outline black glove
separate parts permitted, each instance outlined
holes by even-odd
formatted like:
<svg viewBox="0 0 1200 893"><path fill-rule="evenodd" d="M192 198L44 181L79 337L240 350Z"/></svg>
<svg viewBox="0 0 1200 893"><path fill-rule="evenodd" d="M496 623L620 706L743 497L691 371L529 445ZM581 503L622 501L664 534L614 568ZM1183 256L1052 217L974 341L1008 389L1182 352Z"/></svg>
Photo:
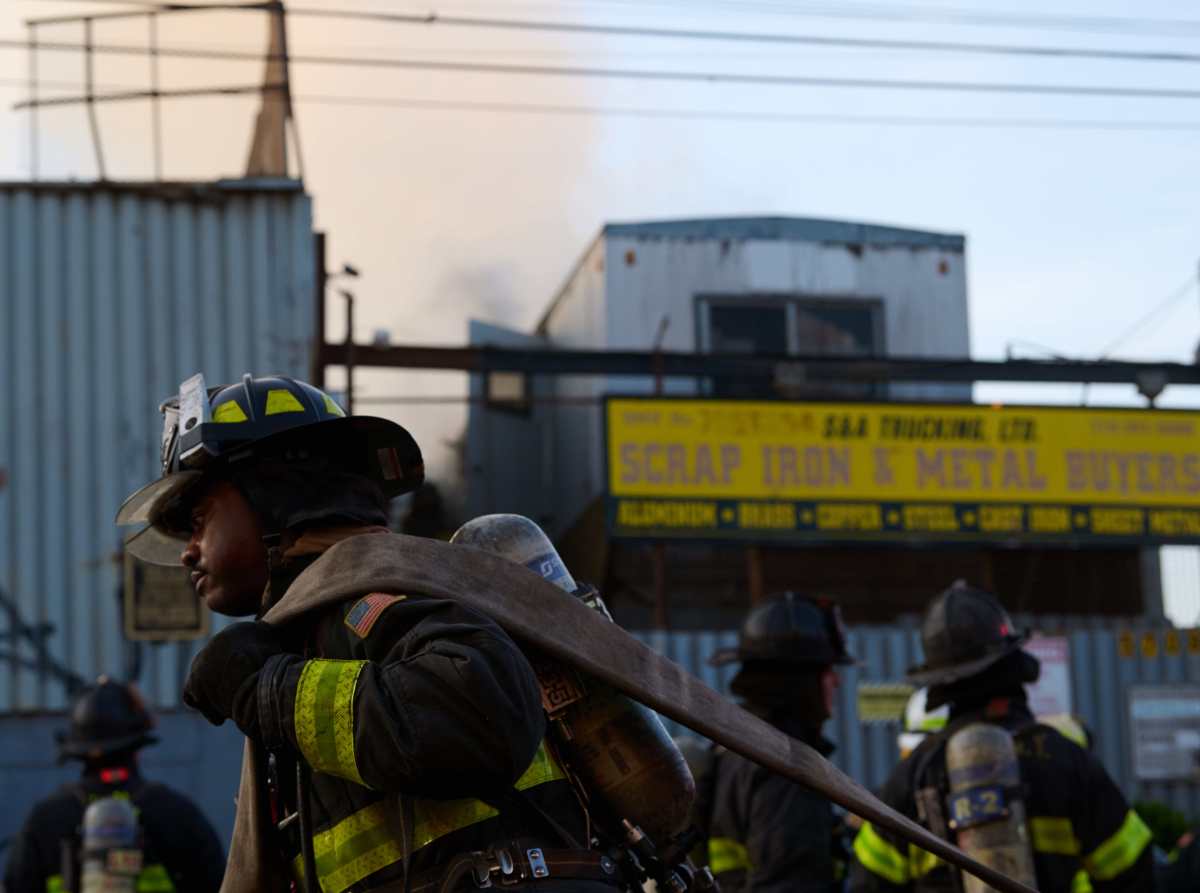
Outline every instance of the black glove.
<svg viewBox="0 0 1200 893"><path fill-rule="evenodd" d="M229 717L250 738L258 737L257 683L260 671L269 659L284 652L281 636L275 628L263 622L238 622L221 631L198 653L193 661L184 687L183 702L202 713L209 722L219 726Z"/></svg>

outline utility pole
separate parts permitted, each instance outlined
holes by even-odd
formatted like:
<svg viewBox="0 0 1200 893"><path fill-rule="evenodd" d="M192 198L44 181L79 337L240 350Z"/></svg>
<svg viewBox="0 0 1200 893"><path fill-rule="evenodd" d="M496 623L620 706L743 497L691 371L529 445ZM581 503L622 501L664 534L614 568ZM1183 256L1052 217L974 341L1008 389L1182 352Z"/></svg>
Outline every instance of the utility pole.
<svg viewBox="0 0 1200 893"><path fill-rule="evenodd" d="M354 345L353 339L354 319L354 310L355 296L348 290L343 289L338 292L344 299L346 303L345 360L346 392L345 397L345 408L348 415L353 415L353 405Z"/></svg>

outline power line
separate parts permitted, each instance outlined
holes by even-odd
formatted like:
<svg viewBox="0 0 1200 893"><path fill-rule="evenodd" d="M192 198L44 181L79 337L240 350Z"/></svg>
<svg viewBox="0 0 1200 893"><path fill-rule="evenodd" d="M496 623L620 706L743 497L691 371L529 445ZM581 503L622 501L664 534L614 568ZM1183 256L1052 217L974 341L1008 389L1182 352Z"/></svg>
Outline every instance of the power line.
<svg viewBox="0 0 1200 893"><path fill-rule="evenodd" d="M1007 11L947 9L943 7L858 4L841 0L836 3L771 3L765 2L729 4L711 0L683 0L677 3L666 0L606 0L617 5L632 6L640 11L649 6L671 7L686 6L691 14L699 6L718 7L721 11L742 16L753 14L851 20L891 21L903 23L927 23L974 27L1043 29L1083 32L1180 36L1181 32L1200 33L1200 19L1156 19L1121 17L1079 16L1054 14L1024 15Z"/></svg>
<svg viewBox="0 0 1200 893"><path fill-rule="evenodd" d="M723 120L749 122L858 124L924 127L944 127L1137 131L1200 131L1200 122L1083 120L1036 118L1020 119L1006 118L866 115L846 115L811 113L762 113L706 109L683 109L660 107L626 107L472 101L433 100L401 97L374 97L309 94L299 94L292 98L299 103L421 109L436 111L478 111L587 116L591 115L625 117L695 120Z"/></svg>
<svg viewBox="0 0 1200 893"><path fill-rule="evenodd" d="M832 36L686 29L509 19L437 14L413 14L304 7L289 8L289 15L310 16L416 25L464 27L615 36L627 36L690 40L765 43L846 48L946 52L975 54L1030 56L1048 58L1078 58L1114 61L1169 62L1188 63L1200 62L1200 54L1170 51L1127 51L1089 48L1045 47L1005 44L836 37Z"/></svg>
<svg viewBox="0 0 1200 893"><path fill-rule="evenodd" d="M698 7L707 6L721 13L742 16L757 14L860 21L891 21L905 23L928 23L993 28L1021 28L1103 33L1162 35L1177 37L1183 32L1200 33L1200 20L1071 15L1067 14L1024 14L1003 10L975 10L953 9L937 6L904 6L849 2L844 0L834 3L757 0L733 3L720 0L604 0L581 0L582 5L602 5L631 7L641 13L648 7L675 8L685 6L689 13L695 13ZM185 5L190 9L220 11L232 8L263 8L259 3L212 3L176 4L138 0L78 0L95 4L132 6L145 11L177 11Z"/></svg>
<svg viewBox="0 0 1200 893"><path fill-rule="evenodd" d="M602 78L667 82L691 82L770 86L800 86L860 89L904 90L1001 94L1079 96L1125 98L1200 99L1200 90L1192 89L1016 83L860 78L719 72L676 71L657 69L600 68L584 66L560 66L318 55L280 55L159 47L157 55L191 58L255 61L286 58L290 63L331 66L554 77ZM90 50L100 53L143 56L151 53L147 48L130 45L94 44ZM38 49L74 51L86 49L84 44L38 41ZM26 41L14 38L0 39L0 48L27 49Z"/></svg>
<svg viewBox="0 0 1200 893"><path fill-rule="evenodd" d="M427 99L412 97L370 97L358 95L300 94L292 97L296 103L350 107L393 108L434 111L466 111L585 117L601 116L673 120L710 120L752 123L821 123L839 125L886 125L899 127L1029 129L1123 131L1127 132L1168 131L1191 132L1200 130L1200 121L1072 119L877 115L846 115L819 113L782 113L660 107L622 107L618 106ZM151 98L147 93L129 85L101 84L98 89L122 94L138 92L138 96L122 95L124 99ZM231 85L212 89L225 96L262 91L262 87L249 88ZM42 81L41 86L55 90L78 89L79 83L72 81ZM27 89L28 80L0 78L0 88Z"/></svg>
<svg viewBox="0 0 1200 893"><path fill-rule="evenodd" d="M1100 352L1099 358L1103 360L1109 358L1114 350L1143 329L1146 325L1189 295L1196 286L1197 280L1194 273L1179 287L1145 314L1137 319L1121 333Z"/></svg>
<svg viewBox="0 0 1200 893"><path fill-rule="evenodd" d="M419 14L311 7L292 7L287 10L290 16L324 17L348 21L367 21L418 26L437 26L652 38L661 39L813 46L829 48L940 52L1062 59L1066 58L1114 61L1194 64L1200 61L1200 53L1150 50L1131 51L1096 48L1054 47L1005 44L842 37L837 36L687 29L453 15L445 15L434 12ZM231 5L212 6L213 11L236 9L260 11L259 5ZM153 4L146 4L147 10L160 8Z"/></svg>

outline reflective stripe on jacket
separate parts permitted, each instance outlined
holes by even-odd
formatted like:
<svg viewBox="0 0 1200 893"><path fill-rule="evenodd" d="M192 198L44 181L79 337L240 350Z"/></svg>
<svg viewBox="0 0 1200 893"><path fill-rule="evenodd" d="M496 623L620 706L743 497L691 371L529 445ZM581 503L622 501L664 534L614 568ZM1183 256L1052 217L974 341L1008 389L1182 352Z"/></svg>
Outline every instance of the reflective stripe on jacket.
<svg viewBox="0 0 1200 893"><path fill-rule="evenodd" d="M445 867L456 856L516 837L537 839L553 849L569 846L536 816L539 809L581 841L586 839L583 815L569 782L542 739L545 729L539 691L528 663L512 640L491 621L456 603L412 593L375 593L334 603L314 613L304 629L289 627L304 658L288 655L261 673L258 693L265 743L271 750L298 753L312 769L313 850L321 888L326 893L363 890L402 880L406 833L413 875ZM303 874L300 840L295 830L283 854L297 878ZM512 791L536 804L536 810L519 809ZM284 789L285 807L292 811L290 790ZM405 828L405 809L411 809L412 825Z"/></svg>
<svg viewBox="0 0 1200 893"><path fill-rule="evenodd" d="M1001 716L987 718L1016 729L1014 736L1026 798L1027 827L1030 837L1040 893L1141 893L1153 890L1150 832L1094 757L1050 727L1035 725L1023 702L1013 700ZM954 889L950 869L933 856L896 838L889 832L865 823L854 841L849 890L853 893L872 893L902 889L938 891ZM885 802L916 821L915 790L935 784L944 790L945 764L939 757L927 762L929 777L917 780L912 777L926 749L940 746L942 739L938 736L927 739L916 752L896 768L881 793Z"/></svg>

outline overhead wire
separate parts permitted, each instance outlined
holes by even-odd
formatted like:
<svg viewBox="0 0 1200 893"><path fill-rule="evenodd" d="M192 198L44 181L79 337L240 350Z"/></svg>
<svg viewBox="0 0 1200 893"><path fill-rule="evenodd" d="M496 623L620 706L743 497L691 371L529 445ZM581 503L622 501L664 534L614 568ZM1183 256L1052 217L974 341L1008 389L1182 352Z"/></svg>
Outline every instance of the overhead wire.
<svg viewBox="0 0 1200 893"><path fill-rule="evenodd" d="M1099 356L1101 360L1109 358L1115 349L1143 330L1148 324L1173 307L1190 295L1197 286L1197 276L1193 274L1175 290L1128 326L1115 338L1101 350Z"/></svg>
<svg viewBox="0 0 1200 893"><path fill-rule="evenodd" d="M332 18L345 21L370 21L415 26L461 27L479 29L533 31L537 32L650 38L677 40L813 46L844 49L865 49L1033 57L1056 59L1071 58L1109 61L1195 64L1200 61L1200 53L1162 50L1116 50L1104 48L994 44L954 41L908 40L885 38L864 38L807 34L673 28L456 15L452 14L388 12L339 8L298 6L288 8L288 16ZM238 8L261 11L256 4ZM162 8L153 4L145 4L151 10ZM214 11L230 11L223 7L214 7Z"/></svg>
<svg viewBox="0 0 1200 893"><path fill-rule="evenodd" d="M662 107L624 107L620 106L429 99L423 98L301 93L292 96L295 103L349 107L394 108L434 111L467 111L584 117L595 116L626 117L648 119L777 123L824 123L838 125L884 125L901 127L1096 130L1137 132L1152 131L1200 131L1200 121L1073 119L879 115L850 115L819 113L784 113L715 109L697 109ZM49 90L72 90L81 87L77 81L40 81L40 86ZM0 78L0 88L28 89L28 80L16 78ZM249 88L230 85L214 88L226 96L251 92ZM100 91L136 91L132 85L99 84Z"/></svg>
<svg viewBox="0 0 1200 893"><path fill-rule="evenodd" d="M350 10L301 6L289 8L288 15L384 22L412 25L462 27L504 30L529 30L543 32L654 38L661 39L801 45L844 48L919 51L1120 61L1200 63L1200 53L1150 50L1131 51L1096 48L1052 47L1022 45L876 38L854 38L837 36L672 28L448 15L438 13L418 14Z"/></svg>
<svg viewBox="0 0 1200 893"><path fill-rule="evenodd" d="M955 92L990 94L1044 95L1087 97L1175 99L1200 100L1200 89L1068 84L1020 83L842 77L620 68L561 65L545 65L298 54L279 56L267 53L235 52L160 47L156 51L159 56L261 62L265 60L286 59L290 64L530 76L580 78L600 78L662 82L773 86L801 86L831 88ZM152 53L147 47L120 44L92 44L90 50L97 53L143 56ZM87 49L83 43L38 41L39 50L75 51ZM2 38L0 48L27 49L27 42L16 38Z"/></svg>
<svg viewBox="0 0 1200 893"><path fill-rule="evenodd" d="M1118 16L1089 16L1048 13L1015 13L1009 10L948 8L941 6L858 3L847 0L820 3L788 1L752 0L748 2L729 2L725 0L573 0L576 6L617 6L641 13L652 7L663 9L686 7L690 15L707 7L723 15L752 15L939 24L970 27L1040 29L1100 33L1162 35L1176 37L1183 32L1200 33L1200 19L1172 19ZM217 10L230 5L225 3L172 4L147 0L73 0L100 5L120 5L153 11L186 5L200 9L211 7ZM493 9L496 0L486 0L485 7ZM64 0L43 0L43 2L64 2Z"/></svg>
<svg viewBox="0 0 1200 893"><path fill-rule="evenodd" d="M1113 16L1083 16L1063 14L1023 14L997 10L970 10L928 6L908 6L854 3L841 0L835 3L771 3L767 2L723 3L718 0L602 0L605 4L617 5L643 11L650 7L671 8L686 7L691 14L703 7L713 7L726 14L801 17L858 21L862 20L952 25L969 27L1039 29L1099 33L1158 35L1177 37L1183 32L1200 33L1200 19L1168 19ZM585 4L599 4L601 0L581 0Z"/></svg>

